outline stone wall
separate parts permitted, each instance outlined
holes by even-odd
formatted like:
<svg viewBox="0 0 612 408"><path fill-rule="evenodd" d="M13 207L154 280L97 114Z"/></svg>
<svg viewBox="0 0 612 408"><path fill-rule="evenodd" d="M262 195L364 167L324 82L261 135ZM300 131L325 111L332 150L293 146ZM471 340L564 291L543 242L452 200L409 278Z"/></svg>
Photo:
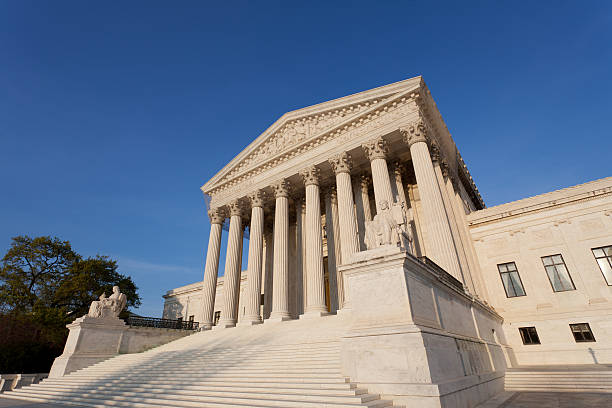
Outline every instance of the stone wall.
<svg viewBox="0 0 612 408"><path fill-rule="evenodd" d="M504 319L504 331L513 350L510 360L511 365L574 364L612 364L612 286L607 283L593 255L592 248L612 245L612 177L475 212L469 215L470 229L489 296L488 300ZM576 290L554 292L545 270L541 257L561 254ZM509 262L515 262L526 296L507 297L497 265ZM576 342L568 325L588 322L595 338L594 342ZM523 344L519 331L519 327L535 327L541 344Z"/></svg>

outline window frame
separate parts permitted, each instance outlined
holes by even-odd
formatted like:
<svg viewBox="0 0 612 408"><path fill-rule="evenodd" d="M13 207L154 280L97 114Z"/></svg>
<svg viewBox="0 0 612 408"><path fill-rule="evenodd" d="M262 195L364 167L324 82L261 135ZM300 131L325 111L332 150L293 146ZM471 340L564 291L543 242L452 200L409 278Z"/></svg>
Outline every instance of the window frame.
<svg viewBox="0 0 612 408"><path fill-rule="evenodd" d="M563 256L560 252L556 254L554 254L541 257L542 263L547 277L552 288L554 293L561 292L567 292L576 290L575 284L568 269ZM547 266L553 266L555 269L555 271L558 275L557 265L563 265L567 273L567 275L572 286L572 289L556 290L548 272L546 269ZM545 258L551 258L552 265L546 265L544 261ZM555 263L553 257L560 256L562 263Z"/></svg>
<svg viewBox="0 0 612 408"><path fill-rule="evenodd" d="M606 259L611 269L612 267L612 256L608 256L605 251L604 248L612 248L612 245L608 245L599 247L593 248L591 248L592 253L594 257L598 267L604 278L608 286L612 286L612 281L609 281L601 267L601 266L598 261L600 259ZM604 251L604 256L602 257L598 257L595 253L596 250L600 250Z"/></svg>
<svg viewBox="0 0 612 408"><path fill-rule="evenodd" d="M519 272L515 262L513 260L512 262L508 262L497 264L497 267L504 290L507 298L511 298L518 297L527 296L526 291ZM516 272L523 294L519 295L510 296L507 289L503 279L502 274L511 274L512 272ZM500 270L500 266L504 265L508 265L513 263L514 267L514 271L507 271L503 272ZM516 290L514 290L515 292L516 294Z"/></svg>
<svg viewBox="0 0 612 408"><path fill-rule="evenodd" d="M524 345L540 345L541 343L537 330L535 326L529 326L525 327L519 327L519 333L521 337L523 344ZM535 335L535 340L537 341L532 342L532 333L529 333L529 329L533 329L533 331ZM530 342L526 342L526 338L524 334L524 329L527 334Z"/></svg>
<svg viewBox="0 0 612 408"><path fill-rule="evenodd" d="M589 323L570 323L569 326L572 334L576 343L581 343L596 342L596 340L593 333ZM576 336L576 333L580 333L581 335L584 333L588 333L591 337L591 339L586 339L583 334L583 339L579 340ZM580 331L575 331L574 328L576 326L586 326L587 330L587 331L582 330Z"/></svg>

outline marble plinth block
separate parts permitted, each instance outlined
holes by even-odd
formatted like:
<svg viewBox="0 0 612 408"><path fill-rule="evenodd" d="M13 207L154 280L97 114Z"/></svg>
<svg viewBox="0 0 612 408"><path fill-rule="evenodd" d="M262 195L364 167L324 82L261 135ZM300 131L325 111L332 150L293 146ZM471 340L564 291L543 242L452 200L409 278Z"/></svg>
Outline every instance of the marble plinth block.
<svg viewBox="0 0 612 408"><path fill-rule="evenodd" d="M109 358L118 354L121 343L123 332L127 329L127 325L121 319L114 317L95 318L85 315L66 326L70 331L65 346L63 354L56 358L52 366L49 377L60 377L80 369L104 360Z"/></svg>
<svg viewBox="0 0 612 408"><path fill-rule="evenodd" d="M496 330L501 331L502 319L490 308L464 292L460 284L439 268L427 264L396 247L388 246L354 254L350 263L339 267L346 278L349 295L352 300L352 324L343 339L342 352L342 372L353 381L399 404L424 408L471 408L503 389L503 378L506 366L502 345L496 342L492 334Z"/></svg>

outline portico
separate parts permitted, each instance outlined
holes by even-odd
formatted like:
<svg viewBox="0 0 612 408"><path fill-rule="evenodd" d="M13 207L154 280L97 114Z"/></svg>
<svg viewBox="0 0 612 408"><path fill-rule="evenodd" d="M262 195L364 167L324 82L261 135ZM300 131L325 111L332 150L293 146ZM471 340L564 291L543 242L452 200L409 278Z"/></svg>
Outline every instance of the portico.
<svg viewBox="0 0 612 408"><path fill-rule="evenodd" d="M412 241L409 249L417 257L426 256L465 285L472 294L478 293L471 277L475 265L469 265L466 249L472 244L458 232L456 217L468 207L483 208L482 201L422 79L418 77L286 114L201 188L210 198L209 214L211 225L202 296L202 327L213 327L214 290L219 269L219 245L224 224L229 224L227 252L225 258L224 300L219 327L234 327L238 322L238 304L243 305L244 311L240 324L257 324L264 321L261 310L264 252L273 255L264 297L272 302L268 321L282 321L299 317L316 317L350 308L351 304L339 266L351 263L354 254L366 249L366 227L381 209L399 208L406 219ZM248 225L249 235L247 289L239 300L243 232Z"/></svg>

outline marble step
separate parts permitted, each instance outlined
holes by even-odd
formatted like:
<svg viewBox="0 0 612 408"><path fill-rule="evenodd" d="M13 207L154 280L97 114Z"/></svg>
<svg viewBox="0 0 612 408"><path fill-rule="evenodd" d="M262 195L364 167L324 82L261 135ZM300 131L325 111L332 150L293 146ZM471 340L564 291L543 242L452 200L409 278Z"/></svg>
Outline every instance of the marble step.
<svg viewBox="0 0 612 408"><path fill-rule="evenodd" d="M72 389L77 390L86 389L88 385L92 385L98 388L105 387L111 387L119 389L126 389L130 391L138 391L147 392L150 390L165 390L174 391L178 389L188 391L204 392L233 391L247 393L267 393L271 391L275 393L288 394L340 395L359 395L367 393L367 389L359 388L351 384L346 384L345 388L340 386L323 388L300 384L293 385L289 387L285 384L280 384L277 386L272 386L268 384L257 386L233 383L222 385L189 385L175 384L177 385L137 383L133 384L122 382L97 382L83 383L47 381L44 383L33 384L33 388L51 388Z"/></svg>
<svg viewBox="0 0 612 408"><path fill-rule="evenodd" d="M328 402L344 403L367 402L378 399L378 395L374 395L363 392L359 394L354 393L346 395L338 394L320 394L301 392L303 393L283 393L276 390L272 391L268 390L256 392L242 392L234 389L218 391L199 391L179 389L175 389L171 391L164 389L145 389L146 395L150 397L163 398L169 397L176 398L183 400L191 400L198 401L202 399L218 397L226 398L262 399L276 401L299 401L312 402L324 400ZM78 395L91 394L113 396L122 395L120 396L137 397L143 395L140 390L122 387L87 389L79 388L70 388L50 386L32 387L33 390L43 390L47 392L56 392L63 395L80 394Z"/></svg>
<svg viewBox="0 0 612 408"><path fill-rule="evenodd" d="M160 367L136 368L129 370L131 375L146 373L151 374L166 373L170 373L178 375L190 375L195 372L203 374L212 373L241 374L239 373L260 374L340 374L340 370L339 366L328 368L299 368L271 367L246 367L238 365L239 366L200 367L168 368L161 366ZM76 376L80 375L101 374L107 373L112 374L116 373L117 369L100 368L96 370L89 370L86 372L74 372Z"/></svg>
<svg viewBox="0 0 612 408"><path fill-rule="evenodd" d="M289 369L242 369L238 367L230 369L225 369L212 367L208 369L198 369L197 371L189 370L182 371L174 370L154 369L143 371L129 370L129 373L123 372L119 375L123 377L140 377L166 375L170 375L182 378L197 378L211 376L222 376L226 377L230 376L245 377L265 377L269 378L278 377L306 377L310 378L340 376L340 369L302 370L297 369L293 370ZM120 374L115 371L106 371L102 370L97 372L76 372L70 377L88 377L104 375L106 374L114 376Z"/></svg>
<svg viewBox="0 0 612 408"><path fill-rule="evenodd" d="M316 379L309 381L292 382L290 381L280 381L265 379L244 379L246 380L234 379L230 380L224 379L212 379L208 379L199 381L191 381L189 386L231 386L244 387L245 385L253 387L270 388L281 388L285 387L296 388L336 389L349 389L355 387L346 379L335 379L338 381L333 381L321 382ZM47 379L40 383L43 384L47 382L58 383L86 385L124 384L134 384L134 386L142 384L148 384L154 386L166 385L178 388L185 386L185 381L170 378L164 379L150 379L145 383L137 379L123 378L125 379L107 379L93 378L85 379L62 377L63 378Z"/></svg>
<svg viewBox="0 0 612 408"><path fill-rule="evenodd" d="M307 401L285 400L281 401L256 398L219 397L200 397L188 400L179 396L160 395L155 398L147 396L128 396L113 394L108 394L84 392L64 393L33 389L26 390L22 388L6 394L8 396L15 397L19 396L25 399L37 398L41 400L65 403L67 401L97 406L106 406L157 407L161 406L168 407L219 407L223 406L246 407L308 407L351 408L360 406L371 407L385 407L393 405L390 401L376 399L369 401L363 401L363 398L355 397L354 402L329 402L325 400L320 400L315 402Z"/></svg>
<svg viewBox="0 0 612 408"><path fill-rule="evenodd" d="M165 362L155 361L129 365L123 364L99 364L88 367L86 369L109 368L140 368L161 366L171 368L180 367L199 368L207 366L230 366L240 364L241 366L264 367L280 366L283 367L291 366L300 367L331 367L340 365L340 360L310 361L251 361L247 360L234 360L204 361L186 362L181 364L180 362Z"/></svg>

